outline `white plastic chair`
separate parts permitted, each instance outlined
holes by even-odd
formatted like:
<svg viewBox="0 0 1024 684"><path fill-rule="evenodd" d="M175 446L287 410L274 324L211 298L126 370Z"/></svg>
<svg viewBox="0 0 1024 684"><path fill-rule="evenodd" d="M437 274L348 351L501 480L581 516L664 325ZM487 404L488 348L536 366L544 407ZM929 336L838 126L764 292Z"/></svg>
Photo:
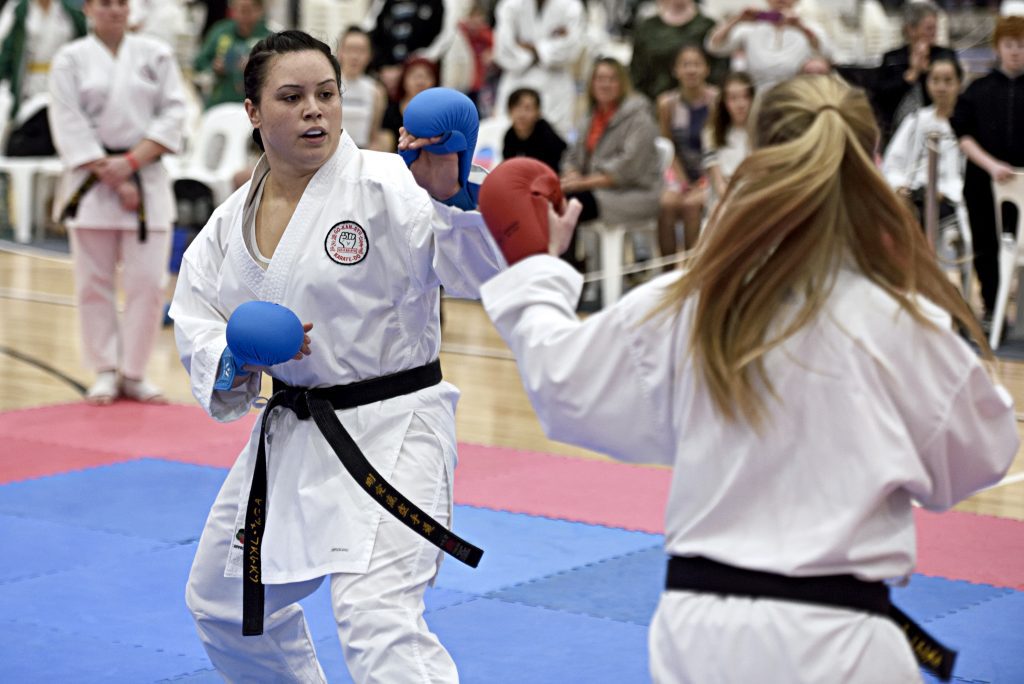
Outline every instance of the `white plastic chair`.
<svg viewBox="0 0 1024 684"><path fill-rule="evenodd" d="M993 350L998 348L1015 271L1024 265L1024 168L1015 169L1015 173L1012 179L1004 183L992 183L995 207L996 227L999 242L999 285L990 334L990 346ZM1005 230L1002 221L1002 206L1005 201L1016 206L1017 212L1016 235ZM1019 308L1024 302L1017 302Z"/></svg>
<svg viewBox="0 0 1024 684"><path fill-rule="evenodd" d="M503 116L487 117L480 121L478 136L472 163L488 171L493 170L503 159L503 151L504 137L511 125L511 120Z"/></svg>
<svg viewBox="0 0 1024 684"><path fill-rule="evenodd" d="M622 274L624 259L626 238L636 232L647 232L652 238L654 256L659 256L657 237L657 212L655 211L651 218L617 224L611 224L599 219L580 225L580 231L592 231L597 234L599 241L599 250L602 276L601 283L602 306L609 307L620 298L622 291ZM660 136L655 139L660 173L662 178L674 158L674 146L671 140Z"/></svg>
<svg viewBox="0 0 1024 684"><path fill-rule="evenodd" d="M249 167L249 150L252 128L244 107L241 103L224 103L210 108L203 113L190 150L182 157L167 166L173 181L188 179L197 181L210 188L215 206L223 202L234 190L234 175Z"/></svg>

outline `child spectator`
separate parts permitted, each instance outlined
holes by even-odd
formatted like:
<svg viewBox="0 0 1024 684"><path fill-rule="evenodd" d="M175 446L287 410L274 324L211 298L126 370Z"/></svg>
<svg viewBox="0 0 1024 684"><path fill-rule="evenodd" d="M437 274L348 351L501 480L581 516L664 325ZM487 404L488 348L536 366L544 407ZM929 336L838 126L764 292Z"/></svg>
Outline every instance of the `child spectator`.
<svg viewBox="0 0 1024 684"><path fill-rule="evenodd" d="M753 102L755 90L751 77L743 72L733 72L726 76L722 91L717 99L707 126L704 131L705 168L709 182L709 195L708 206L710 210L725 193L725 189L734 172L750 152L750 146L747 125Z"/></svg>
<svg viewBox="0 0 1024 684"><path fill-rule="evenodd" d="M521 88L512 92L508 100L507 106L512 125L506 133L504 139L502 157L506 159L522 156L538 159L553 169L556 173L560 173L561 159L567 147L566 143L541 115L541 98L537 91L527 88Z"/></svg>

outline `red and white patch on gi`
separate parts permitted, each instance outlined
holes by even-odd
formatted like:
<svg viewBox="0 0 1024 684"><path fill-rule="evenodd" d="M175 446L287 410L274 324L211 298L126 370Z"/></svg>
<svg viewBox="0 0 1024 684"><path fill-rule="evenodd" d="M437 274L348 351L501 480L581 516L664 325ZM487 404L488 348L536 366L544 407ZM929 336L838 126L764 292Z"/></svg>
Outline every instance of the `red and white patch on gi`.
<svg viewBox="0 0 1024 684"><path fill-rule="evenodd" d="M351 265L358 263L365 259L369 250L368 238L363 228L353 221L343 221L334 225L328 233L325 242L325 249L329 257L338 264Z"/></svg>

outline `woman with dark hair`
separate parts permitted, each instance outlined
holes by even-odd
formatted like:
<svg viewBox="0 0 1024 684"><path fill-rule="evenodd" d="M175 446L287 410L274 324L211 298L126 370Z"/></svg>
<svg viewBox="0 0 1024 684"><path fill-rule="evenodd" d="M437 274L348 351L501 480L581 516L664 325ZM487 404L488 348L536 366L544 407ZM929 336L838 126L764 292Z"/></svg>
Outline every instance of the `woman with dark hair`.
<svg viewBox="0 0 1024 684"><path fill-rule="evenodd" d="M561 166L561 160L567 147L566 143L542 116L541 96L538 91L528 88L521 88L512 92L508 99L507 108L512 124L504 136L502 157L506 159L522 156L538 159L558 173Z"/></svg>
<svg viewBox="0 0 1024 684"><path fill-rule="evenodd" d="M890 605L888 582L905 582L916 566L914 504L941 511L1001 479L1012 463L1020 442L1011 398L953 326L963 326L992 359L973 313L939 266L909 210L884 181L873 160L878 131L867 96L835 77L802 75L763 93L752 134L754 150L737 172L687 268L643 284L603 313L580 322L572 309L583 278L551 255L564 248L572 228L572 209L556 199L538 212L535 202L505 200L501 185L508 176L501 165L482 184L480 208L502 244L511 266L481 288L485 309L516 357L524 386L548 436L625 460L674 466L665 519L666 583L649 632L650 672L656 684L780 682L921 682L915 651L935 670L953 666L949 654ZM542 173L540 178L513 179L520 188L543 188Z"/></svg>
<svg viewBox="0 0 1024 684"><path fill-rule="evenodd" d="M358 149L341 125L340 68L328 46L300 31L271 34L255 46L246 67L246 108L263 155L249 182L218 208L184 256L171 310L178 347L198 401L215 420L228 421L246 416L260 394L262 371L273 377L274 395L254 433L230 471L207 519L187 586L186 600L211 661L228 681L325 682L298 602L329 576L338 633L348 668L355 682L456 682L458 677L453 660L423 620L423 594L436 575L443 550L460 558L465 547L438 538L451 518L456 445L453 416L459 393L440 374L439 285L458 297L476 297L478 284L498 271L502 262L478 213L458 211L442 203L460 192L458 155L438 155L423 149L409 168L399 155ZM291 360L247 365L236 361L231 327L255 304L294 311L298 351ZM277 339L287 332L269 318L250 320L260 341ZM335 427L324 432L319 426L324 419ZM352 464L366 472L356 480Z"/></svg>
<svg viewBox="0 0 1024 684"><path fill-rule="evenodd" d="M436 62L420 57L412 57L403 64L395 99L389 101L383 115L383 120L376 149L384 151L396 151L399 138L399 130L402 126L405 109L413 97L423 91L437 86L439 81L439 70Z"/></svg>

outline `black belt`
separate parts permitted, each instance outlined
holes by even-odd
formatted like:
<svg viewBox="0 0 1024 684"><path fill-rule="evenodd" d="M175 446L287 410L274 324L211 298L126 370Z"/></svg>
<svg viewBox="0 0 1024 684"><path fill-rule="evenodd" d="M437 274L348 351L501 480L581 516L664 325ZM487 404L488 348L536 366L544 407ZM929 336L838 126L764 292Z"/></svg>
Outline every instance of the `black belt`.
<svg viewBox="0 0 1024 684"><path fill-rule="evenodd" d="M243 637L263 634L264 604L264 587L261 580L261 545L265 527L267 482L265 442L267 424L273 409L279 407L293 410L300 420L313 419L347 471L378 504L400 521L445 552L472 567L477 567L483 551L454 534L417 507L386 481L370 463L336 416L335 411L373 403L407 394L436 385L442 381L440 362L436 360L426 365L394 374L346 385L312 389L292 387L275 379L273 383L273 394L264 409L256 463L246 510L244 541L245 552L243 588Z"/></svg>
<svg viewBox="0 0 1024 684"><path fill-rule="evenodd" d="M889 601L889 587L882 582L871 582L858 579L851 575L839 575L808 577L794 577L740 568L701 557L673 557L669 560L666 586L667 590L681 590L756 598L763 598L817 604L871 613L894 620L904 632L920 665L932 672L943 681L950 680L957 653L944 646Z"/></svg>
<svg viewBox="0 0 1024 684"><path fill-rule="evenodd" d="M81 200L87 192L95 186L99 179L95 173L91 173L72 194L60 215L60 221L64 222L69 218L76 218ZM147 226L143 187L139 171L134 171L132 177L137 187L139 195L139 204L136 211L138 220L138 240L144 243L147 239ZM111 155L124 154L129 150L119 150L105 149L106 153Z"/></svg>

